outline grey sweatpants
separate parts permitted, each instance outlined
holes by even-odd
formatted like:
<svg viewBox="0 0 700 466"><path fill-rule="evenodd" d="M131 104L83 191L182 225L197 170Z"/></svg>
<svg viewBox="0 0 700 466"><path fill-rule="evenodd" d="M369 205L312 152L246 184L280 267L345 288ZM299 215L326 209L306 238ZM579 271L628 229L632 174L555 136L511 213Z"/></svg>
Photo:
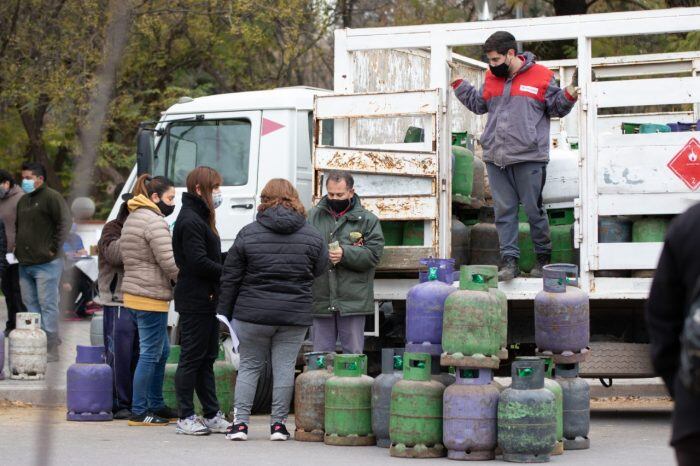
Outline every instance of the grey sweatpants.
<svg viewBox="0 0 700 466"><path fill-rule="evenodd" d="M529 220L531 234L536 254L550 254L552 249L548 219L542 202L542 192L546 179L546 162L521 162L501 168L491 163L486 163L489 182L494 203L495 221L499 239L501 258L508 256L519 258L520 254L518 243L518 214L519 204L522 204Z"/></svg>
<svg viewBox="0 0 700 466"><path fill-rule="evenodd" d="M327 317L315 317L313 320L313 339L314 351L323 351L334 352L336 349L336 344L339 338L344 354L362 354L364 347L364 339L365 315L359 315L341 316L339 312L334 312Z"/></svg>
<svg viewBox="0 0 700 466"><path fill-rule="evenodd" d="M238 423L242 422L249 423L259 378L269 354L271 358L273 383L271 418L271 424L277 422L285 422L288 415L294 388L294 379L296 359L309 327L301 326L275 326L263 325L234 320L233 327L240 342L240 363L236 382L234 400L234 422Z"/></svg>

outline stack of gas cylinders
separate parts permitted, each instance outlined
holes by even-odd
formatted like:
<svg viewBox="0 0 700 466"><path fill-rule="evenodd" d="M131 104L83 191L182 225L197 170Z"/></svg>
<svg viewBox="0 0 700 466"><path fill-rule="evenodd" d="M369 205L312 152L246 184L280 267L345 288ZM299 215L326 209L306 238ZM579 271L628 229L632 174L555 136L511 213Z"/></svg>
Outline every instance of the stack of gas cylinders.
<svg viewBox="0 0 700 466"><path fill-rule="evenodd" d="M507 299L497 288L496 268L492 266L463 266L460 271L458 288L451 283L453 261L440 259L423 260L428 267L421 274L421 282L410 290L407 299L405 348L382 349L382 372L375 380L368 376L366 355L335 355L332 375L328 368L328 353L310 353L306 355L307 367L297 380L295 397L296 439L304 441L323 441L327 444L351 446L372 445L388 448L391 456L409 458L432 458L445 456L455 460L490 460L501 454L504 460L512 462L547 462L551 456L567 450L588 448L590 400L588 384L578 377L578 366L588 356L588 297L578 286L577 267L567 264L553 264L544 268L544 288L535 299L535 314L537 351L535 356L517 357L511 364L511 385L505 389L492 378L502 359L507 359ZM440 372L440 365L449 367L452 374Z"/></svg>

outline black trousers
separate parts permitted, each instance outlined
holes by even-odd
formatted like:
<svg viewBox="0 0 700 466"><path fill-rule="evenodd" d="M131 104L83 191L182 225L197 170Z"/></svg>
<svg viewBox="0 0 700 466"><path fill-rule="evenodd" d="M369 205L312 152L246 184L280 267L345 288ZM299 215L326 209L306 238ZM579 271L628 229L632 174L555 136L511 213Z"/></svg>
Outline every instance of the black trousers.
<svg viewBox="0 0 700 466"><path fill-rule="evenodd" d="M675 448L677 462L679 466L695 466L700 464L700 434L694 434L674 443L674 450Z"/></svg>
<svg viewBox="0 0 700 466"><path fill-rule="evenodd" d="M213 365L218 355L219 343L219 324L215 314L180 313L179 320L181 353L175 377L176 393L178 401L180 418L184 419L194 414L193 395L195 391L202 405L204 417L208 419L214 417L219 410L219 406L215 390L215 380Z"/></svg>
<svg viewBox="0 0 700 466"><path fill-rule="evenodd" d="M7 267L1 277L1 289L5 297L8 312L8 316L5 328L9 331L15 329L16 319L16 314L19 312L26 312L26 308L24 305L22 300L19 279L19 264L14 264Z"/></svg>

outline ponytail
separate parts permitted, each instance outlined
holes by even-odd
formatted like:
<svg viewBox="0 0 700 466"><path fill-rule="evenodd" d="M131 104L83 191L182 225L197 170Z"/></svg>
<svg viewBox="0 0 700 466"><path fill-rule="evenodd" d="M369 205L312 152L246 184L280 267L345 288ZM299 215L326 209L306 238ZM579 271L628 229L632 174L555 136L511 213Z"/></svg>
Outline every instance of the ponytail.
<svg viewBox="0 0 700 466"><path fill-rule="evenodd" d="M143 195L148 198L154 193L161 197L162 197L164 193L175 185L167 178L163 176L157 176L153 177L149 174L146 173L139 176L132 191L133 196Z"/></svg>

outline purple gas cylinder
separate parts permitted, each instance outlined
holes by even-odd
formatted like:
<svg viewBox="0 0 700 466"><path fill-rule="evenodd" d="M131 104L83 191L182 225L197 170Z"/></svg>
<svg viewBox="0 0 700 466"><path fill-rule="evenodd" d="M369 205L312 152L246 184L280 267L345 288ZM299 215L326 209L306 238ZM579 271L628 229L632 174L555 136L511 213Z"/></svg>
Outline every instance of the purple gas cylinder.
<svg viewBox="0 0 700 466"><path fill-rule="evenodd" d="M111 367L105 363L104 346L85 346L77 345L76 363L69 367L67 373L67 406L68 410L67 419L71 421L110 421L114 418L112 414L113 396L112 384L113 376Z"/></svg>
<svg viewBox="0 0 700 466"><path fill-rule="evenodd" d="M494 459L497 442L497 410L500 390L492 383L493 377L491 369L479 369L457 368L456 375L456 382L445 390L443 397L443 442L448 451L448 459L473 461Z"/></svg>
<svg viewBox="0 0 700 466"><path fill-rule="evenodd" d="M4 332L0 332L0 380L5 380L4 369L5 349Z"/></svg>
<svg viewBox="0 0 700 466"><path fill-rule="evenodd" d="M421 283L412 287L407 294L406 303L406 352L417 351L439 356L441 352L441 345L444 304L447 297L458 289L439 280L439 267L431 266L428 273L428 281Z"/></svg>
<svg viewBox="0 0 700 466"><path fill-rule="evenodd" d="M571 264L552 264L543 267L543 290L536 295L534 305L535 339L538 351L567 355L580 352L589 345L589 296L578 287L578 266Z"/></svg>
<svg viewBox="0 0 700 466"><path fill-rule="evenodd" d="M432 268L437 268L437 280L447 284L452 285L454 281L455 259L449 258L423 258L418 261L423 266L419 272L419 282L422 283L429 281L429 273Z"/></svg>

